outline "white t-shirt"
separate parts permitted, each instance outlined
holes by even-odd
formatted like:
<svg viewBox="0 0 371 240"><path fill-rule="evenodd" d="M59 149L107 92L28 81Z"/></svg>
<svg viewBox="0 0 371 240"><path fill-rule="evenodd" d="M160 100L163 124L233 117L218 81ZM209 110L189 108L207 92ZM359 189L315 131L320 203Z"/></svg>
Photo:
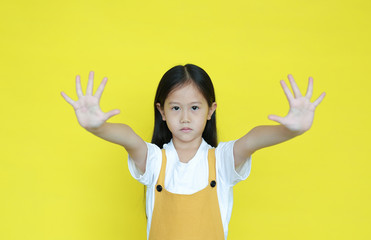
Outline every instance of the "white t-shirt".
<svg viewBox="0 0 371 240"><path fill-rule="evenodd" d="M192 194L205 188L208 184L208 149L213 148L203 140L195 156L187 163L180 162L175 148L172 141L162 147L166 150L167 163L165 175L165 189L171 193L182 194ZM249 175L251 167L251 157L244 162L237 170L234 167L233 146L235 141L221 142L215 150L216 159L216 172L217 192L220 210L224 231L225 239L227 239L228 227L232 211L233 201L233 186L242 180L245 180ZM147 186L146 197L147 231L147 238L148 240L154 206L155 190L156 185L159 175L162 163L162 153L160 148L156 144L146 143L148 148L146 166L146 171L143 175L137 167L129 154L128 162L129 170L132 176L141 183Z"/></svg>

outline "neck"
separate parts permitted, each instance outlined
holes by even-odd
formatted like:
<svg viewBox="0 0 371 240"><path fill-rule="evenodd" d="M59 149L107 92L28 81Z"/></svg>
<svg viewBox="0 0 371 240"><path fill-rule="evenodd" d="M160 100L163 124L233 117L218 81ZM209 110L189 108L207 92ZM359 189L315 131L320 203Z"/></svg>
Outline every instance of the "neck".
<svg viewBox="0 0 371 240"><path fill-rule="evenodd" d="M190 151L195 149L197 150L200 146L202 142L202 137L201 137L189 142L178 141L180 140L173 138L173 144L176 150L179 151Z"/></svg>
<svg viewBox="0 0 371 240"><path fill-rule="evenodd" d="M195 155L199 148L202 142L202 138L198 138L200 139L196 139L190 142L184 142L180 141L177 139L173 139L173 144L178 155L179 161L184 163L188 163Z"/></svg>

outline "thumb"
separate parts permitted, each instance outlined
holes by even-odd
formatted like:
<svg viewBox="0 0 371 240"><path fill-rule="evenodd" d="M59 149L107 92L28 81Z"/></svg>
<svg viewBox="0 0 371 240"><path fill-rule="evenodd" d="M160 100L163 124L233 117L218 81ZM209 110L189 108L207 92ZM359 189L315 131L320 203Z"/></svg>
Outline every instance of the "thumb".
<svg viewBox="0 0 371 240"><path fill-rule="evenodd" d="M120 110L118 109L114 109L116 110L112 110L106 113L105 114L105 119L107 120L112 117L119 114L120 112Z"/></svg>
<svg viewBox="0 0 371 240"><path fill-rule="evenodd" d="M269 119L273 121L277 122L281 124L283 124L284 118L276 115L269 115L268 118Z"/></svg>

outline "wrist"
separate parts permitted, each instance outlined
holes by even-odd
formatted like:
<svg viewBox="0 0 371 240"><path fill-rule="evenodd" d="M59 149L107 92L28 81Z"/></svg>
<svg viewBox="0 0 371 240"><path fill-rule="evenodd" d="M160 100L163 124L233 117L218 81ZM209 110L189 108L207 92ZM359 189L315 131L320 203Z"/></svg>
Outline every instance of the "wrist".
<svg viewBox="0 0 371 240"><path fill-rule="evenodd" d="M307 131L308 130L296 129L292 129L285 127L287 126L282 125L286 130L288 135L291 137L295 137L301 135Z"/></svg>
<svg viewBox="0 0 371 240"><path fill-rule="evenodd" d="M102 131L102 127L103 128L105 123L102 124L98 126L97 126L92 127L94 126L87 127L89 126L83 128L87 129L86 130L94 134L97 134Z"/></svg>

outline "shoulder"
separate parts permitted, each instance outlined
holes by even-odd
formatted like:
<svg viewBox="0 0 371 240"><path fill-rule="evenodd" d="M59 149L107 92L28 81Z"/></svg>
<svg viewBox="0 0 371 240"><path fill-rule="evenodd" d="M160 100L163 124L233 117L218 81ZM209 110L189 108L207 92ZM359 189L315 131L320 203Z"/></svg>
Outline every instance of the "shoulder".
<svg viewBox="0 0 371 240"><path fill-rule="evenodd" d="M234 147L236 140L225 142L220 142L216 149L216 165L221 178L227 183L232 186L239 182L239 181L243 180L247 178L250 172L251 163L251 159L245 162L242 166L236 169L235 166L234 151Z"/></svg>
<svg viewBox="0 0 371 240"><path fill-rule="evenodd" d="M146 142L147 148L147 160L148 158L148 157L154 155L154 156L158 155L162 155L161 153L161 149L157 145L152 143Z"/></svg>
<svg viewBox="0 0 371 240"><path fill-rule="evenodd" d="M130 155L129 156L128 158L129 170L132 176L137 180L143 184L148 186L149 185L153 185L155 181L161 167L162 159L162 154L161 150L157 145L147 142L145 142L147 146L146 163L145 173L141 172L135 164Z"/></svg>
<svg viewBox="0 0 371 240"><path fill-rule="evenodd" d="M232 154L233 157L233 151L234 145L237 140L231 140L233 141L224 142L220 142L216 148L216 154L223 154L225 153Z"/></svg>
<svg viewBox="0 0 371 240"><path fill-rule="evenodd" d="M204 140L200 147L200 151L206 152L207 155L208 150L213 149L215 149L215 156L218 162L219 159L228 158L228 159L233 161L233 150L234 144L236 141L237 140L233 140L231 141L223 142L219 142L218 146L217 147L213 147L210 145L205 141Z"/></svg>
<svg viewBox="0 0 371 240"><path fill-rule="evenodd" d="M233 150L234 144L236 141L234 140L232 141L224 142L220 142L216 148L215 149L215 154L216 160L219 166L225 168L223 167L229 166L234 163L234 157Z"/></svg>

